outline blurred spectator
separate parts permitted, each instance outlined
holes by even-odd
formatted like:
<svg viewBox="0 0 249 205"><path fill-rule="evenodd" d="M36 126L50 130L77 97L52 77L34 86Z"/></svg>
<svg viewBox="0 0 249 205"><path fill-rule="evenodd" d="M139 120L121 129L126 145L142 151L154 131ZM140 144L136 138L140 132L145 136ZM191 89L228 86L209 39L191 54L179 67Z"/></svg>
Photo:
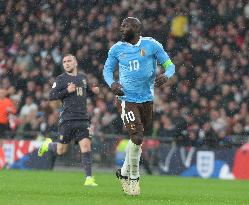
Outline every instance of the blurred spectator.
<svg viewBox="0 0 249 205"><path fill-rule="evenodd" d="M165 116L166 115L162 115L161 118L162 126L160 128L158 132L158 136L161 137L161 141L169 142L173 140L176 136L176 129L175 124L174 126L170 118Z"/></svg>
<svg viewBox="0 0 249 205"><path fill-rule="evenodd" d="M33 102L33 98L31 96L27 96L25 100L25 104L22 107L20 111L20 117L23 118L27 117L29 115L33 112L37 112L38 106Z"/></svg>
<svg viewBox="0 0 249 205"><path fill-rule="evenodd" d="M200 131L199 135L201 139L203 142L203 144L209 148L214 148L218 146L218 137L210 124L210 122L209 124L208 122L203 125L203 130Z"/></svg>
<svg viewBox="0 0 249 205"><path fill-rule="evenodd" d="M6 96L6 91L2 88L0 86L0 138L6 137L5 136L5 132L9 130L9 115L11 114L15 114L16 112L16 108L14 106L12 101L7 97Z"/></svg>

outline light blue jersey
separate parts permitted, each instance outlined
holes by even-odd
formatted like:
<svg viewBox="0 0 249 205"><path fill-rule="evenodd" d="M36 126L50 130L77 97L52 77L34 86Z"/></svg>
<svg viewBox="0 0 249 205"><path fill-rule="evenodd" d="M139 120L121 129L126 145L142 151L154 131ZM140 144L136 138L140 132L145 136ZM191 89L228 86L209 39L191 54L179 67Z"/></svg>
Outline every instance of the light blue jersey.
<svg viewBox="0 0 249 205"><path fill-rule="evenodd" d="M105 80L110 87L114 81L113 74L118 62L119 68L119 83L122 85L125 95L118 98L128 102L133 102L140 103L148 101L152 101L154 96L154 83L156 75L156 71L157 63L158 61L165 69L165 74L169 79L175 72L175 67L164 50L162 45L154 39L149 37L140 37L140 39L136 45L133 45L129 43L120 41L113 45L110 49L108 53L108 57L105 63L103 74Z"/></svg>

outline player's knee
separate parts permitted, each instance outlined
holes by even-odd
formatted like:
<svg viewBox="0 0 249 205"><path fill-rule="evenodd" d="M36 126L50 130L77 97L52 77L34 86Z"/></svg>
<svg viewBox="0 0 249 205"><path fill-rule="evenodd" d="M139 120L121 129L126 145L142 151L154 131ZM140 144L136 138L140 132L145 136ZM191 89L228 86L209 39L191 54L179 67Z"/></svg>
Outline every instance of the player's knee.
<svg viewBox="0 0 249 205"><path fill-rule="evenodd" d="M67 151L67 147L57 147L57 153L58 155L62 155L66 153Z"/></svg>
<svg viewBox="0 0 249 205"><path fill-rule="evenodd" d="M83 139L79 142L80 148L82 153L91 151L91 140L89 138L85 138Z"/></svg>
<svg viewBox="0 0 249 205"><path fill-rule="evenodd" d="M91 145L84 145L82 146L81 144L80 148L82 153L91 151Z"/></svg>
<svg viewBox="0 0 249 205"><path fill-rule="evenodd" d="M131 136L131 140L134 144L139 145L141 145L143 141L143 133L142 132L139 132L135 133L135 134Z"/></svg>

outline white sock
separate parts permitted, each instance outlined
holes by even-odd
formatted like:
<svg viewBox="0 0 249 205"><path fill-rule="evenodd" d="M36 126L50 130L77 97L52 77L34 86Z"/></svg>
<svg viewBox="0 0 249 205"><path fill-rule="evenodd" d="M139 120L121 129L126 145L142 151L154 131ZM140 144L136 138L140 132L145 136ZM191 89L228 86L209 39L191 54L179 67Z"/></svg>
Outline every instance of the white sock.
<svg viewBox="0 0 249 205"><path fill-rule="evenodd" d="M125 159L123 165L121 169L121 175L124 176L129 176L129 152L130 148L131 140L129 140L125 150L126 152Z"/></svg>
<svg viewBox="0 0 249 205"><path fill-rule="evenodd" d="M131 143L129 147L130 148L129 151L129 157L130 173L130 178L133 179L138 179L136 178L140 177L139 170L139 164L142 151L141 146L142 145L137 145L132 142Z"/></svg>

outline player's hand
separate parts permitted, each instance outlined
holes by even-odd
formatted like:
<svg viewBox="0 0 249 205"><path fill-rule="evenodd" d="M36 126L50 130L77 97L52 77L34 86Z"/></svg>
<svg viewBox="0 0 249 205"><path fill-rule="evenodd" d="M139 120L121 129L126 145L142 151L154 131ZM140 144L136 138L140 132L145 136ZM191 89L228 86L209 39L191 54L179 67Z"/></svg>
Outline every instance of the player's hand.
<svg viewBox="0 0 249 205"><path fill-rule="evenodd" d="M92 92L97 95L100 93L100 90L98 86L93 86L92 88Z"/></svg>
<svg viewBox="0 0 249 205"><path fill-rule="evenodd" d="M76 85L75 84L71 82L72 83L68 83L68 85L67 89L69 93L75 92L76 88Z"/></svg>
<svg viewBox="0 0 249 205"><path fill-rule="evenodd" d="M167 76L166 78L165 74L161 74L157 76L155 80L155 87L160 87L167 82Z"/></svg>
<svg viewBox="0 0 249 205"><path fill-rule="evenodd" d="M122 87L118 82L114 82L113 84L112 82L111 89L112 91L115 95L122 96L124 95L124 91L123 93Z"/></svg>

